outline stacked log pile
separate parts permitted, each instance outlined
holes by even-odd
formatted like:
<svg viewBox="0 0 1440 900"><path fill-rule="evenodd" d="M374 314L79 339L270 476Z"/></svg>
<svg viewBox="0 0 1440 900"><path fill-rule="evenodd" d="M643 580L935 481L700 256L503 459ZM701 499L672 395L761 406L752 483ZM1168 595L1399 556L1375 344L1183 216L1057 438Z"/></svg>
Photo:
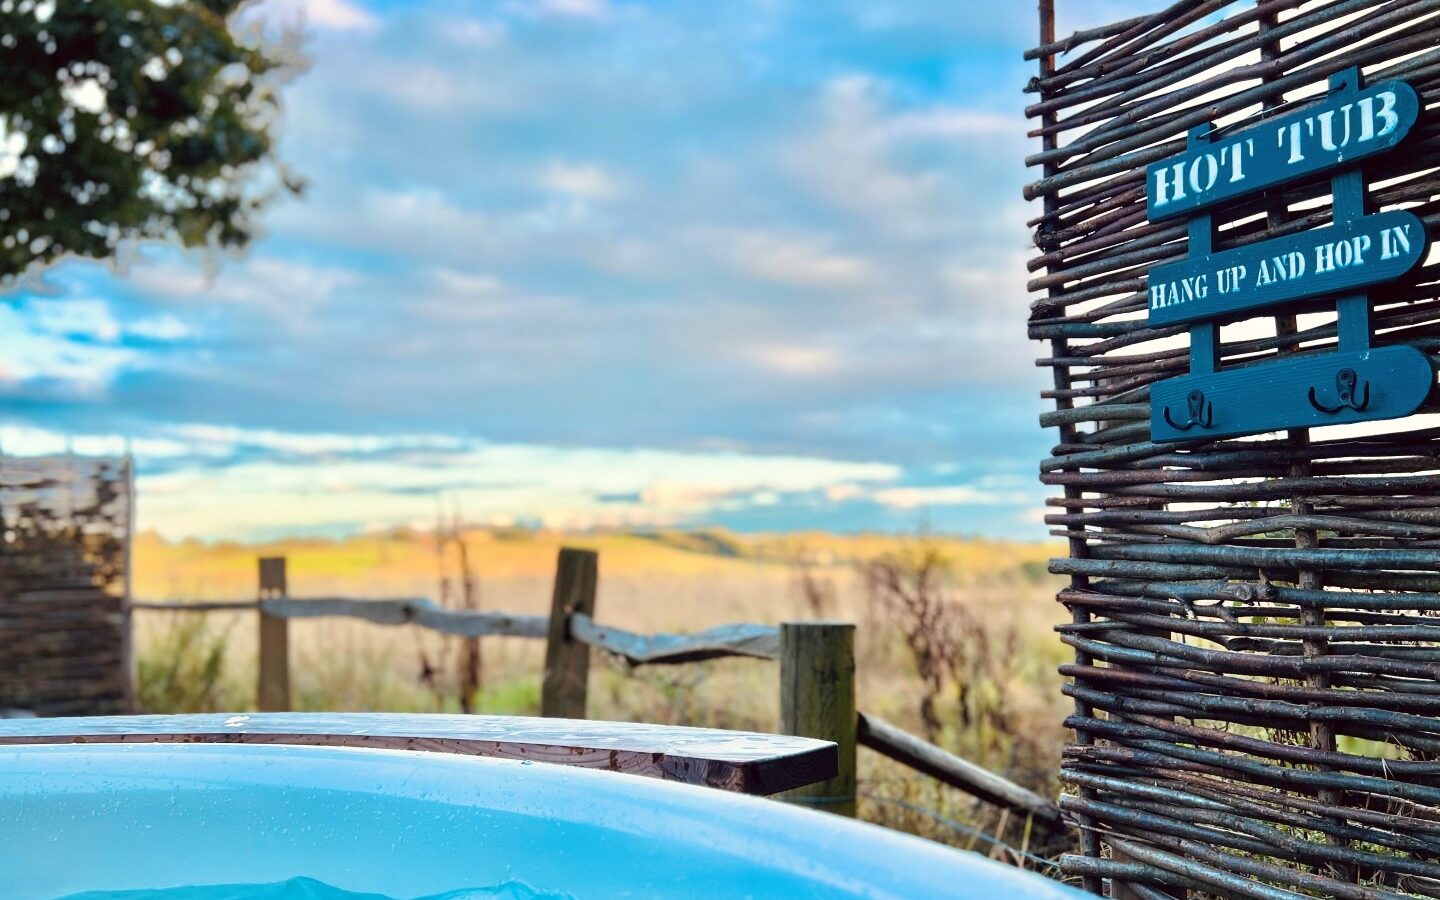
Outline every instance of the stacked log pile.
<svg viewBox="0 0 1440 900"><path fill-rule="evenodd" d="M115 714L129 711L129 668L127 654L126 588L131 498L129 461L65 456L29 458L0 457L0 647L0 710L41 715Z"/></svg>

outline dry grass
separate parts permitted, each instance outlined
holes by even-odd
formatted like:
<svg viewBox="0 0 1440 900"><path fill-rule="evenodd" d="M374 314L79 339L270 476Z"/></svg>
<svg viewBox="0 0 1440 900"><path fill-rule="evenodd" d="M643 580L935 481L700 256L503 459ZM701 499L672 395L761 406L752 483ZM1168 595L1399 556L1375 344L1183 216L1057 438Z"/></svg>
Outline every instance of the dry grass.
<svg viewBox="0 0 1440 900"><path fill-rule="evenodd" d="M917 733L932 732L940 744L1053 797L1064 713L1055 668L1064 654L1050 627L1063 617L1043 565L1054 549L1041 545L928 537L936 602L946 605L947 640L964 646L942 673L919 673L911 636L867 580L865 563L915 556L916 539L819 534L752 536L706 533L572 535L475 529L464 534L482 608L546 614L555 555L561 545L591 548L601 553L597 619L636 631L690 631L731 622L777 623L820 616L856 621L860 707ZM287 555L291 596L436 596L440 577L434 538L424 533L397 532L338 541L296 540L258 546L169 544L147 535L135 545L135 593L140 599L207 600L254 597L257 555ZM309 710L459 711L459 645L408 627L386 628L342 619L292 622L292 674L297 708ZM634 670L600 656L592 667L590 716L598 718L774 731L778 714L778 683L772 662L739 659ZM193 616L149 612L137 621L137 644L152 683L141 692L154 711L252 706L256 623L252 614L209 614L198 627ZM929 810L966 828L978 825L1020 847L1025 826L908 770L862 751L862 812L867 818L985 852L988 844L919 809ZM479 690L471 697L476 712L535 713L539 704L540 642L487 638ZM164 656L197 656L178 666L163 665Z"/></svg>

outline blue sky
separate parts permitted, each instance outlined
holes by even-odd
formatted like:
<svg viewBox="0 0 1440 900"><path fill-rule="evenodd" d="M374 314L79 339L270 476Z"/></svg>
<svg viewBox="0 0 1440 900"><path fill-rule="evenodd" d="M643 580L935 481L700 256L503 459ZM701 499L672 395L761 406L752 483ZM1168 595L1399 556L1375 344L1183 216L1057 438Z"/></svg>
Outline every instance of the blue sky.
<svg viewBox="0 0 1440 900"><path fill-rule="evenodd" d="M474 520L572 527L722 526L747 530L916 528L1039 538L1037 462L1054 438L1037 427L1042 379L1025 336L1024 84L1032 70L1020 57L1034 35L1034 4L783 0L499 0L487 3L270 0L255 14L272 25L305 16L311 67L286 90L280 155L311 182L306 196L271 208L265 236L244 257L215 260L150 246L133 252L122 269L66 262L0 302L0 445L8 453L115 450L128 437L140 466L140 524L173 537L240 538L339 533L433 520L439 496ZM1076 27L1127 15L1125 3L1062 3Z"/></svg>

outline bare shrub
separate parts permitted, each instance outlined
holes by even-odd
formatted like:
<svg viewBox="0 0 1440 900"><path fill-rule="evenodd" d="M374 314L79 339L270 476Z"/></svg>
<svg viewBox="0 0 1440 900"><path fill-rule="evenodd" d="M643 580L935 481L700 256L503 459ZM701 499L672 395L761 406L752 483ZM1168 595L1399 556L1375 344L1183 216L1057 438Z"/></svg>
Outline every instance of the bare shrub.
<svg viewBox="0 0 1440 900"><path fill-rule="evenodd" d="M804 605L806 612L813 618L819 619L832 615L837 606L837 588L832 578L819 574L819 564L814 553L803 548L787 553L792 575L792 582Z"/></svg>
<svg viewBox="0 0 1440 900"><path fill-rule="evenodd" d="M475 713L474 704L483 687L483 657L479 638L444 635L440 640L434 658L424 645L419 648L420 662L420 680L442 699L453 688L458 704L465 714ZM466 526L460 513L454 510L448 518L442 514L438 516L435 531L435 550L437 565L439 603L447 609L480 610L480 585L478 573L472 563L471 550L465 536ZM444 677L452 654L455 658L454 680Z"/></svg>
<svg viewBox="0 0 1440 900"><path fill-rule="evenodd" d="M936 743L942 728L937 703L947 684L959 671L959 623L955 608L944 596L941 580L948 566L942 551L933 544L922 542L915 547L886 553L860 564L861 572L870 600L902 635L921 682L918 711L927 740Z"/></svg>
<svg viewBox="0 0 1440 900"><path fill-rule="evenodd" d="M951 562L939 545L922 537L912 544L861 563L861 572L870 602L901 636L920 681L917 711L926 739L939 744L948 720L954 724L958 744L986 759L1005 752L1009 759L994 761L1009 769L1030 744L1012 700L1013 687L1021 676L1018 668L1023 653L1017 628L992 622L955 598ZM954 698L953 706L941 702L948 695Z"/></svg>

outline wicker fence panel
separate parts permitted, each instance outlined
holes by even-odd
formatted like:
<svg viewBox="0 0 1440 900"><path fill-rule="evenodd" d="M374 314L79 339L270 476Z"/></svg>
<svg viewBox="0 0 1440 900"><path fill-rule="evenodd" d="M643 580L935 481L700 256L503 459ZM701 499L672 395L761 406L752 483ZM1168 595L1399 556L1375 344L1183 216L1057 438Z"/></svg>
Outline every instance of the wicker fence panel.
<svg viewBox="0 0 1440 900"><path fill-rule="evenodd" d="M0 711L17 710L43 715L113 714L129 712L128 626L125 611L132 497L129 461L66 456L26 458L0 457L0 623Z"/></svg>
<svg viewBox="0 0 1440 900"><path fill-rule="evenodd" d="M1053 409L1041 417L1059 436L1040 478L1055 489L1046 520L1070 548L1052 567L1071 581L1058 597L1073 613L1061 636L1076 651L1066 690L1075 699L1074 742L1065 750L1066 807L1082 825L1082 851L1066 863L1092 889L1118 896L1349 897L1440 896L1440 421L1435 393L1417 416L1388 422L1284 432L1243 439L1160 444L1149 441L1149 385L1188 371L1186 326L1146 327L1147 271L1186 254L1186 225L1146 219L1144 165L1181 152L1188 128L1211 121L1223 129L1303 107L1325 92L1328 75L1358 64L1367 80L1404 78L1420 93L1424 110L1406 146L1363 165L1372 211L1405 208L1421 217L1433 241L1440 237L1440 7L1436 0L1182 0L1148 15L1055 39L1052 0L1041 0L1041 46L1026 55L1039 65L1028 110L1041 149L1028 160L1038 177L1025 191L1036 203L1030 335L1046 344L1040 365L1054 371ZM1218 207L1216 250L1323 225L1331 218L1328 175ZM1371 290L1377 345L1407 342L1440 355L1440 255L1432 252L1415 279ZM1222 366L1234 366L1336 347L1334 303L1314 313L1273 315L1222 329Z"/></svg>

